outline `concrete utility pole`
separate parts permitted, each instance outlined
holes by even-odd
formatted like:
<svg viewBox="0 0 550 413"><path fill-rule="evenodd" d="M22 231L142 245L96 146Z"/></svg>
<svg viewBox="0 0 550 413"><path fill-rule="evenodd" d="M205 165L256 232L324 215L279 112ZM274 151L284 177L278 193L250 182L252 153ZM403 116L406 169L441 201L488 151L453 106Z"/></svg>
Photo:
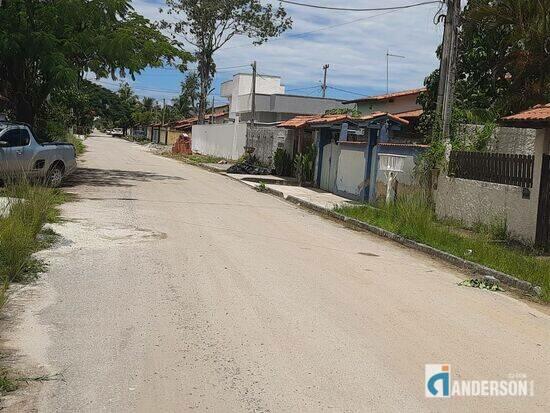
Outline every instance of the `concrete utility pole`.
<svg viewBox="0 0 550 413"><path fill-rule="evenodd" d="M251 112L252 117L251 120L251 124L253 127L255 123L256 113L256 84L257 70L257 66L256 61L254 61L251 66L252 66L252 92Z"/></svg>
<svg viewBox="0 0 550 413"><path fill-rule="evenodd" d="M215 104L215 96L212 96L212 102L211 119L211 124L214 124Z"/></svg>
<svg viewBox="0 0 550 413"><path fill-rule="evenodd" d="M164 126L165 122L165 114L166 100L167 99L163 98L163 102L162 117L162 125L160 126Z"/></svg>
<svg viewBox="0 0 550 413"><path fill-rule="evenodd" d="M322 97L324 98L326 97L327 83L327 71L329 67L329 64L325 64L324 66L323 64L323 69L324 73L322 89Z"/></svg>
<svg viewBox="0 0 550 413"><path fill-rule="evenodd" d="M452 115L452 108L454 97L454 84L456 72L457 43L458 31L458 21L461 9L460 0L447 0L447 12L445 18L445 23L442 48L442 55L440 65L440 75L436 111L437 115L441 117L442 138L446 148L445 153L447 159L449 158L451 149L450 138L450 127Z"/></svg>

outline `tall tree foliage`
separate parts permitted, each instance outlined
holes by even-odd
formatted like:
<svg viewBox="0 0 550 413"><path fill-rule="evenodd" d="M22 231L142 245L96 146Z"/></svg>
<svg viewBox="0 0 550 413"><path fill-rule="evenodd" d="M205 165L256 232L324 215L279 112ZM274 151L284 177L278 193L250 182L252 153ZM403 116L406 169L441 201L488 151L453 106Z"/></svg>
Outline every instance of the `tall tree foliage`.
<svg viewBox="0 0 550 413"><path fill-rule="evenodd" d="M207 98L215 72L214 53L220 49L236 35L245 35L252 39L256 45L266 42L269 38L277 36L292 26L292 22L282 6L275 8L270 4L262 4L260 0L167 0L168 14L181 15L182 19L176 23L170 23L164 22L163 27L171 27L176 37L181 35L196 48L195 56L197 60L200 83L199 106L199 123L203 123L207 106Z"/></svg>
<svg viewBox="0 0 550 413"><path fill-rule="evenodd" d="M98 77L132 77L148 66L159 66L176 58L185 63L192 56L174 47L171 41L159 32L148 20L134 12L128 0L101 0L87 1L65 0L9 0L0 9L0 94L8 98L7 105L18 120L34 123L48 96L58 89L77 84L83 73L93 73Z"/></svg>
<svg viewBox="0 0 550 413"><path fill-rule="evenodd" d="M462 14L457 65L457 75L455 99L458 112L472 120L489 120L530 107L535 104L550 101L550 0L469 0ZM420 100L429 117L435 108L436 90L438 82L438 71L434 71L425 81L428 90Z"/></svg>

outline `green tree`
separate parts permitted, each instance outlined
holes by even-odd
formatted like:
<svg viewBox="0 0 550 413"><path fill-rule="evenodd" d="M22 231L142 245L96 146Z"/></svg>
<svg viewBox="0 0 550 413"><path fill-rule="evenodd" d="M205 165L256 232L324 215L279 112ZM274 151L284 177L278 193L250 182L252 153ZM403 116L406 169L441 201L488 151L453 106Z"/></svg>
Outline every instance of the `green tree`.
<svg viewBox="0 0 550 413"><path fill-rule="evenodd" d="M455 98L456 112L452 115L456 121L483 122L491 122L504 115L525 109L535 104L550 101L550 0L470 0L464 9L461 18L461 29L459 33ZM421 122L425 125L435 125L435 106L439 76L439 71L435 70L425 81L427 91L418 98L425 111Z"/></svg>
<svg viewBox="0 0 550 413"><path fill-rule="evenodd" d="M200 87L198 111L199 123L204 123L208 95L216 68L214 61L214 54L236 35L245 35L252 39L255 44L262 44L272 37L277 36L292 26L292 22L282 6L275 8L270 4L262 4L260 0L166 0L168 8L168 14L180 15L184 18L176 23L163 22L163 27L171 27L175 35L183 35L187 41L196 48L195 56L198 63L198 70L200 82Z"/></svg>
<svg viewBox="0 0 550 413"><path fill-rule="evenodd" d="M94 73L98 78L109 76L114 79L127 76L133 77L147 66L160 66L175 59L186 63L192 56L178 48L146 19L134 12L127 0L104 0L84 1L62 0L10 0L0 8L0 94L7 98L7 106L19 120L34 124L48 97L57 90L76 85L84 73Z"/></svg>
<svg viewBox="0 0 550 413"><path fill-rule="evenodd" d="M182 118L186 118L197 115L198 111L198 103L200 91L200 84L197 72L192 72L188 73L185 79L181 84L181 92L179 96L173 99L172 103L174 107L174 111Z"/></svg>

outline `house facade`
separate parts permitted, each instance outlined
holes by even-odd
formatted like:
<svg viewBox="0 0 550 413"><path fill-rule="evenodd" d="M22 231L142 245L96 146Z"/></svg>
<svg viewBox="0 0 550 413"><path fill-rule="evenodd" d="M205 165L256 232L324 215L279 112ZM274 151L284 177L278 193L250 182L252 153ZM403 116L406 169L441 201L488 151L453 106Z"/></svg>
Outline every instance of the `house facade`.
<svg viewBox="0 0 550 413"><path fill-rule="evenodd" d="M343 104L354 105L356 109L363 114L366 115L376 112L384 112L396 114L420 115L422 108L420 104L417 103L417 99L420 94L426 90L426 87L408 90L379 95L369 96L352 100L344 101Z"/></svg>
<svg viewBox="0 0 550 413"><path fill-rule="evenodd" d="M344 104L342 100L289 94L285 94L285 87L281 83L281 78L277 76L263 75L256 76L256 91L255 110L256 114L255 123L260 124L272 124L293 118L297 115L302 115L324 113L328 110L349 107L353 106ZM240 73L234 75L231 80L221 83L221 96L229 100L229 118L234 121L247 122L252 119L252 74Z"/></svg>
<svg viewBox="0 0 550 413"><path fill-rule="evenodd" d="M307 137L311 132L317 152L315 163L314 185L322 189L350 199L362 201L374 201L381 197L385 197L388 176L383 169L382 164L384 160L390 159L394 160L398 159L402 169L396 173L400 192L405 192L415 185L416 181L413 176L414 158L427 147L405 139L404 134L409 121L382 111L359 117L352 117L348 115L326 115L295 118L289 121L281 123L280 127L292 128L298 136Z"/></svg>

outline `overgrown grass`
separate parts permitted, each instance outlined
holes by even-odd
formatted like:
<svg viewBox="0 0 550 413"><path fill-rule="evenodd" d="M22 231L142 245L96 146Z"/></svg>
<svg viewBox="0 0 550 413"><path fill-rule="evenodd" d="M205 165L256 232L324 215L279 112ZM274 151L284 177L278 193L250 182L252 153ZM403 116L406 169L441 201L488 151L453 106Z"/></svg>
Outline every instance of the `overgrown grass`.
<svg viewBox="0 0 550 413"><path fill-rule="evenodd" d="M416 241L530 282L541 287L543 291L543 301L550 302L550 261L538 259L532 250L509 243L503 241L502 223L478 227L479 232L466 233L447 223L438 222L431 206L424 198L418 195L412 195L400 199L394 204L377 208L367 205L344 207L337 210L341 214L363 221Z"/></svg>
<svg viewBox="0 0 550 413"><path fill-rule="evenodd" d="M21 181L14 183L8 183L4 188L0 189L0 196L9 199L9 214L0 218L0 308L4 305L7 299L7 291L11 282L23 282L33 278L39 271L43 270L43 265L32 257L33 253L49 244L53 235L48 231L41 235L44 224L48 222L56 222L59 218L59 213L56 207L66 200L66 195L58 189L35 185L25 181Z"/></svg>
<svg viewBox="0 0 550 413"><path fill-rule="evenodd" d="M182 154L176 154L169 152L164 154L164 156L183 161L192 164L217 163L225 158L210 155L206 155L198 154L197 153L188 155Z"/></svg>
<svg viewBox="0 0 550 413"><path fill-rule="evenodd" d="M73 134L67 133L62 141L68 143L72 144L75 148L75 149L77 156L82 154L86 151L86 147L82 139L78 138L77 136Z"/></svg>
<svg viewBox="0 0 550 413"><path fill-rule="evenodd" d="M0 370L0 395L13 391L17 389L17 385L16 381L12 380L7 374L4 370Z"/></svg>

